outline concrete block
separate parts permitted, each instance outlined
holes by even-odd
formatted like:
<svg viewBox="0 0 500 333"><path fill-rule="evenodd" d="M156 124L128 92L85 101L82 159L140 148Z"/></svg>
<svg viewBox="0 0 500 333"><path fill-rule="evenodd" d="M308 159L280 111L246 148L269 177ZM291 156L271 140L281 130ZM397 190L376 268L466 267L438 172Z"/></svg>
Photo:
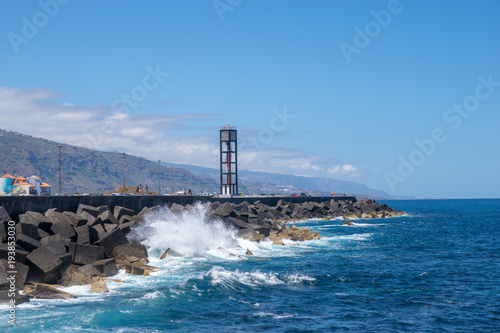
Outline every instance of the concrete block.
<svg viewBox="0 0 500 333"><path fill-rule="evenodd" d="M100 246L81 244L76 244L76 246L73 263L81 265L91 264L97 261L105 258L104 254L105 250L104 248Z"/></svg>
<svg viewBox="0 0 500 333"><path fill-rule="evenodd" d="M35 250L40 247L40 243L39 241L27 236L23 234L22 234L17 237L16 244L18 245L24 250L28 252Z"/></svg>
<svg viewBox="0 0 500 333"><path fill-rule="evenodd" d="M62 261L58 258L47 249L43 247L41 247L29 253L26 259L26 263L30 269L28 275L28 281L34 283L44 283L53 284L57 283L60 273L62 265Z"/></svg>
<svg viewBox="0 0 500 333"><path fill-rule="evenodd" d="M104 247L106 255L110 257L113 251L117 246L127 244L129 243L121 229L117 228L109 233L105 234L102 238L98 240L97 244L103 247Z"/></svg>
<svg viewBox="0 0 500 333"><path fill-rule="evenodd" d="M118 274L118 269L116 265L116 262L114 258L109 259L100 260L92 264L92 266L93 266L97 276L104 277L114 276L114 275Z"/></svg>

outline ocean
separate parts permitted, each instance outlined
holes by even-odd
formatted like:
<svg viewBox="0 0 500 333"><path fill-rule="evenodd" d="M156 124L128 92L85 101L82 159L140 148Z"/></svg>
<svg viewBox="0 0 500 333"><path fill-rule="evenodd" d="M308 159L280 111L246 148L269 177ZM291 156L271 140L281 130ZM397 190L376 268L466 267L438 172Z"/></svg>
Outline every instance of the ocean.
<svg viewBox="0 0 500 333"><path fill-rule="evenodd" d="M393 208L408 212L405 216L382 219L354 219L355 226L344 226L341 219L300 221L295 224L319 232L323 239L303 242L286 241L285 246L251 242L234 238L235 233L220 223L210 223L202 206L184 216L174 216L164 211L150 218L146 224L131 235L149 247L150 264L159 268L150 276L131 276L121 272L113 278L124 281L108 283L109 293L93 293L87 285L62 289L79 297L66 300L33 300L28 304L19 305L16 310L16 326L9 326L6 306L1 307L0 332L309 332L500 332L500 200L419 200L383 201ZM185 256L158 259L168 246ZM254 256L245 254L248 248Z"/></svg>

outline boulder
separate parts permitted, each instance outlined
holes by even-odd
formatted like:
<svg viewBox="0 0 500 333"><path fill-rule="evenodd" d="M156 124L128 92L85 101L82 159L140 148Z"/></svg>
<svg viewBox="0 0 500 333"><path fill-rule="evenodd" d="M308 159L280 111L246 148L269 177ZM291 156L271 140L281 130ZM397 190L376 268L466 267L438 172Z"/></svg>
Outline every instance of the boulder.
<svg viewBox="0 0 500 333"><path fill-rule="evenodd" d="M108 233L119 227L118 224L113 224L105 223L107 224L103 224L104 230L105 228L106 233Z"/></svg>
<svg viewBox="0 0 500 333"><path fill-rule="evenodd" d="M229 217L233 217L233 218L237 216L235 210L234 212L233 207L228 201L217 208L214 212L215 215L221 218Z"/></svg>
<svg viewBox="0 0 500 333"><path fill-rule="evenodd" d="M15 262L18 263L24 264L25 263L25 259L29 252L23 250L18 248L15 248ZM7 244L0 244L0 258L7 258L8 260L10 250Z"/></svg>
<svg viewBox="0 0 500 333"><path fill-rule="evenodd" d="M83 225L78 227L74 228L74 230L77 236L76 242L80 244L93 244L98 240L99 236L99 235L95 228L91 226L87 225ZM104 229L102 233L103 235L104 233Z"/></svg>
<svg viewBox="0 0 500 333"><path fill-rule="evenodd" d="M28 281L33 282L52 283L56 283L59 277L62 265L62 261L44 247L40 247L32 252L26 256L26 263L29 268Z"/></svg>
<svg viewBox="0 0 500 333"><path fill-rule="evenodd" d="M136 223L135 221L130 221L132 222L128 222L120 224L119 228L123 231L124 234L128 234L131 230L133 226L134 227Z"/></svg>
<svg viewBox="0 0 500 333"><path fill-rule="evenodd" d="M113 215L109 209L98 215L98 220L100 220L102 224L113 224L118 225L119 223L118 219Z"/></svg>
<svg viewBox="0 0 500 333"><path fill-rule="evenodd" d="M40 244L52 253L52 254L57 255L61 254L66 253L67 250L65 245L66 241L69 245L69 241L68 239L64 240L62 236L58 234L59 235L55 235L44 238L40 240Z"/></svg>
<svg viewBox="0 0 500 333"><path fill-rule="evenodd" d="M248 249L247 248L246 255L253 255L253 252Z"/></svg>
<svg viewBox="0 0 500 333"><path fill-rule="evenodd" d="M116 220L120 221L121 217L125 215L132 216L136 213L131 209L119 206L115 206L114 208L113 215L116 219Z"/></svg>
<svg viewBox="0 0 500 333"><path fill-rule="evenodd" d="M35 240L39 240L39 234L37 226L35 224L27 223L18 223L16 226L16 237L18 238L21 234L29 237Z"/></svg>
<svg viewBox="0 0 500 333"><path fill-rule="evenodd" d="M81 268L76 265L71 265L63 274L60 282L62 286L69 287L79 285L85 285L93 283L92 275L88 275L78 268Z"/></svg>
<svg viewBox="0 0 500 333"><path fill-rule="evenodd" d="M143 245L131 243L127 244L121 245L115 247L111 255L114 259L119 256L124 256L128 262L133 262L148 258L147 248Z"/></svg>
<svg viewBox="0 0 500 333"><path fill-rule="evenodd" d="M87 221L87 223L85 224L91 225L95 224L95 222L97 219L97 217L95 217L91 214L86 211L82 211L80 214L76 214L79 216L83 219Z"/></svg>
<svg viewBox="0 0 500 333"><path fill-rule="evenodd" d="M180 214L185 211L185 207L176 203L173 203L170 208L170 211L175 214Z"/></svg>
<svg viewBox="0 0 500 333"><path fill-rule="evenodd" d="M105 258L104 253L104 248L100 246L83 244L75 244L73 259L73 263L76 264L83 265L90 264L97 261Z"/></svg>
<svg viewBox="0 0 500 333"><path fill-rule="evenodd" d="M39 241L27 236L23 234L22 234L17 237L16 244L20 246L24 251L30 252L40 247L40 243Z"/></svg>
<svg viewBox="0 0 500 333"><path fill-rule="evenodd" d="M97 276L102 277L106 277L113 276L119 273L116 264L116 262L114 258L109 258L111 259L105 259L94 262L92 265Z"/></svg>
<svg viewBox="0 0 500 333"><path fill-rule="evenodd" d="M169 257L178 257L183 256L169 247L162 255L160 258L161 259L165 259Z"/></svg>
<svg viewBox="0 0 500 333"><path fill-rule="evenodd" d="M76 234L72 226L68 221L64 220L56 223L52 223L51 230L53 234L58 234L65 238L72 238L76 236Z"/></svg>
<svg viewBox="0 0 500 333"><path fill-rule="evenodd" d="M120 228L118 228L106 234L100 238L97 242L98 245L103 247L107 256L111 257L113 251L116 247L121 245L128 244L129 242Z"/></svg>
<svg viewBox="0 0 500 333"><path fill-rule="evenodd" d="M256 231L252 228L248 228L246 229L240 229L238 232L237 237L245 239L252 241L260 241L264 239L263 236L261 236L255 232Z"/></svg>
<svg viewBox="0 0 500 333"><path fill-rule="evenodd" d="M0 206L0 222L3 221L12 221L12 219L8 213L4 206Z"/></svg>
<svg viewBox="0 0 500 333"><path fill-rule="evenodd" d="M85 225L88 223L88 219L73 212L70 212L66 211L62 213L65 214L67 216L70 223L74 228L84 225Z"/></svg>
<svg viewBox="0 0 500 333"><path fill-rule="evenodd" d="M16 306L25 303L29 303L30 299L29 297L25 295L21 295L17 292L16 291L14 297L12 297L12 293L8 290L0 290L0 304L2 304L7 305L11 303L11 300L15 300L15 302Z"/></svg>
<svg viewBox="0 0 500 333"><path fill-rule="evenodd" d="M95 218L97 218L99 214L99 208L96 207L83 204L79 204L76 214L81 216L86 217L81 213L85 212L89 214Z"/></svg>
<svg viewBox="0 0 500 333"><path fill-rule="evenodd" d="M250 224L239 219L233 217L229 217L227 220L227 224L228 222L230 226L231 225L237 228L238 229L245 229L250 227Z"/></svg>
<svg viewBox="0 0 500 333"><path fill-rule="evenodd" d="M5 259L1 259L0 261L5 269L8 279L12 274L7 273L12 271L15 276L15 281L14 285L19 288L22 288L25 284L29 269L29 267L21 263L17 262L10 263ZM0 284L1 285L1 281ZM1 286L0 287L1 290Z"/></svg>
<svg viewBox="0 0 500 333"><path fill-rule="evenodd" d="M37 283L34 287L25 287L22 293L31 298L40 299L58 299L77 298L77 296L60 290L53 286L41 283Z"/></svg>
<svg viewBox="0 0 500 333"><path fill-rule="evenodd" d="M109 290L104 280L100 279L98 281L94 282L91 285L91 289L89 289L93 292L109 292Z"/></svg>

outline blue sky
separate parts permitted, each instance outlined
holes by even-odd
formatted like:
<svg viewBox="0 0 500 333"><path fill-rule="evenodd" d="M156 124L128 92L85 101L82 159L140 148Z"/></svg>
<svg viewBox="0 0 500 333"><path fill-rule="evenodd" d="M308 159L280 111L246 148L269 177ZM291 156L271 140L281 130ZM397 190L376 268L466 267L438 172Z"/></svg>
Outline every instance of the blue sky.
<svg viewBox="0 0 500 333"><path fill-rule="evenodd" d="M0 127L62 142L108 151L121 151L155 160L218 167L218 128L228 123L239 128L240 168L252 170L334 178L359 182L398 195L445 198L482 197L500 197L499 111L500 105L500 0L466 1L307 1L303 0L121 1L42 0L38 1L0 1Z"/></svg>

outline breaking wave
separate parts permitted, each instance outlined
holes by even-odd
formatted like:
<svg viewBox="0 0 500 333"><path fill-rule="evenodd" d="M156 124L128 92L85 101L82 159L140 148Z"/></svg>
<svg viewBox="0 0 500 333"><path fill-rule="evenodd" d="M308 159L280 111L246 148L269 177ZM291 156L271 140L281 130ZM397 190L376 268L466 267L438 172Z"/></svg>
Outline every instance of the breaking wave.
<svg viewBox="0 0 500 333"><path fill-rule="evenodd" d="M237 247L236 236L236 231L228 227L224 222L210 218L208 211L209 207L207 204L197 203L192 209L183 211L181 214L174 214L166 207L161 208L157 211L146 216L145 221L138 226L134 228L128 236L130 240L139 242L148 247L150 254L154 257L159 257L165 250L169 248L184 256L203 256L209 251L215 251L219 248L223 248L227 249Z"/></svg>

